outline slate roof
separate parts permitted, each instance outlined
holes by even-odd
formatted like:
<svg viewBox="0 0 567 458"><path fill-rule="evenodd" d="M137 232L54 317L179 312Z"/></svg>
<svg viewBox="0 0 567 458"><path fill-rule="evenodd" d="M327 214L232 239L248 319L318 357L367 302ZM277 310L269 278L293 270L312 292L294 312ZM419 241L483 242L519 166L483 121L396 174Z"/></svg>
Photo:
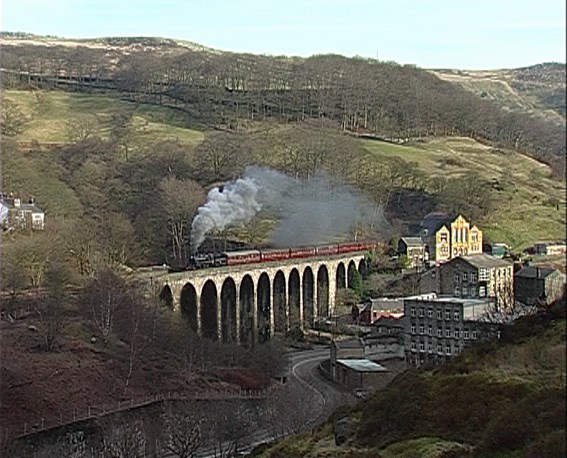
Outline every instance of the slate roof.
<svg viewBox="0 0 567 458"><path fill-rule="evenodd" d="M475 255L461 256L462 257L453 259L462 259L466 262L475 267L480 268L486 268L507 267L512 265L511 263L500 258L496 257L486 254L479 254Z"/></svg>
<svg viewBox="0 0 567 458"><path fill-rule="evenodd" d="M342 365L357 372L387 372L388 370L383 366L367 359L338 359L337 363Z"/></svg>
<svg viewBox="0 0 567 458"><path fill-rule="evenodd" d="M411 236L408 236L400 238L406 243L407 246L421 246L425 245L425 244L421 237Z"/></svg>
<svg viewBox="0 0 567 458"><path fill-rule="evenodd" d="M556 269L546 267L526 266L519 271L515 274L516 277L529 278L544 278L553 273Z"/></svg>

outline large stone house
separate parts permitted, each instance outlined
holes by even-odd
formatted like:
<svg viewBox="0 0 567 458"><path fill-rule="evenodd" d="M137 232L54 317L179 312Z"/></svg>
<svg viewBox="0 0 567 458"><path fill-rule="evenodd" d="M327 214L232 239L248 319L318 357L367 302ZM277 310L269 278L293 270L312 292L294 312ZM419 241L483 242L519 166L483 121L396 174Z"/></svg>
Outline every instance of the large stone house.
<svg viewBox="0 0 567 458"><path fill-rule="evenodd" d="M434 261L438 264L460 256L479 254L483 253L483 235L481 230L475 225L471 226L469 222L461 215L456 216L452 216L442 213L431 213L423 219L420 228L420 234L423 238L426 244L430 261Z"/></svg>
<svg viewBox="0 0 567 458"><path fill-rule="evenodd" d="M485 340L498 335L498 326L487 319L493 300L488 298L480 299L467 299L452 297L430 297L425 299L405 299L404 304L405 311L404 334L404 350L407 363L418 366L426 364L431 365L440 364L459 354L466 346L478 341Z"/></svg>
<svg viewBox="0 0 567 458"><path fill-rule="evenodd" d="M462 298L495 298L497 303L507 305L513 298L513 289L514 283L513 264L503 259L484 254L457 257L441 265L439 269L440 279L439 278L440 293Z"/></svg>
<svg viewBox="0 0 567 458"><path fill-rule="evenodd" d="M563 296L565 285L565 275L555 269L535 266L525 266L515 274L514 281L514 295L516 300L521 303L529 306L536 305L544 306L550 304Z"/></svg>
<svg viewBox="0 0 567 458"><path fill-rule="evenodd" d="M45 227L45 216L44 211L35 204L35 199L31 198L26 202L22 202L22 200L11 195L6 196L0 193L0 225L6 229L24 229L43 230Z"/></svg>
<svg viewBox="0 0 567 458"><path fill-rule="evenodd" d="M401 237L398 243L398 254L407 256L410 268L418 268L423 267L428 258L425 244L421 237L406 237Z"/></svg>

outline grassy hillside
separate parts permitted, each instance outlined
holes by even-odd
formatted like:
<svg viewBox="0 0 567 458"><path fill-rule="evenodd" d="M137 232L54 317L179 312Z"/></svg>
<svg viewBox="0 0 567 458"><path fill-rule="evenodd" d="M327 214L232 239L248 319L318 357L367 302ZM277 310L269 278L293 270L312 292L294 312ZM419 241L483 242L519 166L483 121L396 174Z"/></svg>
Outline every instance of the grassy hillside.
<svg viewBox="0 0 567 458"><path fill-rule="evenodd" d="M430 140L408 146L395 145L377 142L365 141L364 146L379 162L387 158L397 157L409 162L415 162L428 177L442 176L447 177L465 176L475 171L483 177L490 189L492 209L488 215L478 222L489 240L506 242L515 249L522 249L541 239L563 239L565 235L565 183L552 179L549 167L530 158L511 151L504 151L486 146L467 138L451 138L438 140Z"/></svg>
<svg viewBox="0 0 567 458"><path fill-rule="evenodd" d="M433 72L442 79L459 85L480 97L495 101L502 106L509 110L529 112L535 116L541 117L565 125L565 64L547 63L524 68L511 69L475 71L465 70L434 70Z"/></svg>
<svg viewBox="0 0 567 458"><path fill-rule="evenodd" d="M174 139L187 147L192 148L203 139L203 133L178 125L187 123L186 118L170 109L153 105L136 104L104 95L90 95L52 91L24 91L10 90L4 92L4 100L16 103L20 108L27 121L16 139L21 142L62 143L69 141L69 122L83 119L92 126L92 135L108 138L114 114L122 112L132 116L132 123L135 131L134 142L138 146L147 141L159 141Z"/></svg>
<svg viewBox="0 0 567 458"><path fill-rule="evenodd" d="M179 150L183 151L191 167L198 167L192 151L205 139L205 133L197 127L192 127L186 115L169 108L127 102L109 96L76 94L54 91L22 91L8 90L4 95L6 100L17 105L26 121L17 135L11 139L19 148L5 148L3 174L5 191L34 194L50 216L80 214L80 205L73 189L55 159L57 149L71 142L72 124L78 122L89 125L90 137L110 138L117 116L125 116L131 122L127 142L129 167L141 166L148 154L159 156L170 141ZM491 211L479 221L473 221L480 225L489 240L506 242L514 249L522 249L541 239L564 239L565 217L565 183L553 179L549 167L523 155L489 147L467 138L426 139L406 146L367 140L352 140L359 156L364 156L377 168L395 157L412 164L421 171L427 180L437 177L465 177L474 172L480 175L489 191ZM253 156L264 165L274 162L267 156L281 155L273 145L288 143L297 137L308 143L315 132L303 129L294 138L295 124L261 129L262 123L249 121L257 128L249 129L248 140L219 146L219 148L253 148ZM411 216L417 223L427 210L418 205ZM329 149L339 143L329 140ZM440 202L434 203L432 209L439 209ZM121 152L118 162L125 162ZM395 210L389 216L396 219ZM240 161L238 167L246 164Z"/></svg>
<svg viewBox="0 0 567 458"><path fill-rule="evenodd" d="M334 445L332 421L313 434L291 438L257 454L262 457L381 457L385 458L436 457L553 457L565 456L565 317L563 308L559 314L524 318L503 332L501 340L468 349L451 362L434 370L407 372L397 377L384 391L378 392L350 412L337 413L335 419L350 418L351 437L341 446Z"/></svg>

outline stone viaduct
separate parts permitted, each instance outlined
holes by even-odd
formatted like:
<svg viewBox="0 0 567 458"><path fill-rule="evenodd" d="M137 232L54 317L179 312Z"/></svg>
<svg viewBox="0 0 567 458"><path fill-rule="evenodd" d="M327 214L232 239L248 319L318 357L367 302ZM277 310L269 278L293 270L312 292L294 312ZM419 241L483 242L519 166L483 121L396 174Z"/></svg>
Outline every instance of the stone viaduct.
<svg viewBox="0 0 567 458"><path fill-rule="evenodd" d="M151 279L160 290L160 297L184 315L192 329L201 336L226 343L233 342L248 346L264 342L277 333L285 333L296 328L303 329L310 327L319 320L325 320L333 314L335 309L335 296L338 289L349 286L354 270L366 274L365 253L357 252L333 256L306 258L170 273Z"/></svg>

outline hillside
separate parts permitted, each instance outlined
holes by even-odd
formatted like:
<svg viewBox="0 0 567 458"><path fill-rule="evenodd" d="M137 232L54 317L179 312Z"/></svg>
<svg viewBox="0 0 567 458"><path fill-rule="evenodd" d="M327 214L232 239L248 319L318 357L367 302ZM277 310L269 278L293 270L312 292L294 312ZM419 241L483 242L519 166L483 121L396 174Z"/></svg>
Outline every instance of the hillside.
<svg viewBox="0 0 567 458"><path fill-rule="evenodd" d="M527 112L541 118L548 119L561 125L565 125L566 105L566 71L565 64L555 63L546 63L524 68L480 71L440 69L431 71L442 79L460 85L480 97L496 101L500 105L509 110Z"/></svg>
<svg viewBox="0 0 567 458"><path fill-rule="evenodd" d="M113 94L127 100L172 108L195 122L233 131L245 129L249 120L269 120L284 123L317 120L331 123L337 129L399 140L432 136L466 136L503 147L517 150L550 164L558 176L563 176L565 151L565 123L531 115L533 103L516 104L519 109L511 111L480 91L470 91L435 74L415 67L370 59L347 58L336 55L318 55L303 59L231 53L211 49L195 44L160 38L104 38L88 40L72 40L4 34L2 38L2 67L4 86L10 88L63 89L76 92ZM539 73L520 68L514 74L516 91L526 86L528 93L554 104L561 93L533 92L542 85ZM562 72L558 68L555 78Z"/></svg>
<svg viewBox="0 0 567 458"><path fill-rule="evenodd" d="M134 225L140 211L145 215L150 209L137 210L137 204L130 198L130 206L113 200L110 193L97 204L85 188L86 182L103 183L104 176L127 183L132 193L149 180L162 180L164 166L179 176L196 176L202 186L231 177L223 173L255 164L280 168L289 166L278 145L286 142L310 155L320 147L326 151L326 159L319 164L333 174L340 173L374 201L386 203L387 217L393 222L399 221L399 232L405 232L429 211L448 208L451 181L473 173L480 181L489 202L486 211L480 212L459 198L453 204L480 224L489 240L506 242L515 250L522 249L541 239L563 239L565 222L565 184L554 179L548 166L520 154L487 146L466 138L436 138L400 145L342 135L310 125L280 126L262 122L250 122L246 134L215 134L201 126L192 126L175 110L128 102L110 96L38 91L9 91L4 93L5 102L17 105L25 120L18 134L5 144L3 162L3 180L6 191L35 196L50 218L93 213L95 204L128 215ZM112 139L112 124L118 115L129 116L127 140L117 145ZM225 162L219 176L207 178L211 165L207 144L215 146ZM70 136L80 120L88 122L89 134L79 150ZM147 169L148 178L131 176L131 169L167 157L168 166L162 162L156 170ZM333 156L340 160L346 154L353 154L347 167L335 168ZM81 150L86 154L76 165L67 159ZM397 170L399 166L412 175L400 182ZM392 183L388 189L375 186ZM296 165L302 169L308 166L302 162ZM145 262L161 262L151 257ZM107 153L101 155L100 148L107 148ZM88 181L83 173L90 169ZM95 192L106 194L104 187ZM238 149L249 151L244 156Z"/></svg>
<svg viewBox="0 0 567 458"><path fill-rule="evenodd" d="M259 457L338 457L367 458L371 457L394 458L427 457L564 457L566 449L565 440L565 315L564 308L546 316L526 317L503 331L500 341L481 345L466 350L451 362L435 369L407 372L395 378L385 390L378 392L349 412L337 412L332 420L313 434L293 437L253 455ZM345 426L335 427L344 434L346 430L348 438L344 444L335 446L332 429L337 422Z"/></svg>
<svg viewBox="0 0 567 458"><path fill-rule="evenodd" d="M541 239L563 239L565 222L565 183L555 180L549 167L521 154L487 146L466 138L431 138L401 145L353 137L308 124L283 126L263 121L248 121L246 132L235 134L211 131L200 125L192 125L174 109L130 102L109 96L80 94L55 91L9 91L4 92L4 100L17 106L24 120L17 134L6 141L3 160L3 179L5 190L24 195L35 195L39 205L47 210L48 218L77 216L103 210L123 214L130 220L141 244L151 250L142 256L146 263L164 262L157 244L166 237L167 229L156 225L154 234L148 234L148 222L158 221L160 212L159 195L154 192L163 178L172 173L179 178L195 178L204 188L216 181L232 178L247 165L263 165L290 172L310 173L310 155L324 154L316 165L344 178L374 201L385 205L387 217L402 234L430 211L444 209L463 212L480 224L489 240L509 243L513 250L520 250ZM486 209L465 195L458 196L451 183L473 175L486 197ZM117 142L113 124L120 117L127 117L126 134ZM74 137L82 125L86 139L78 142ZM138 229L136 221L140 215L147 215L146 224ZM212 147L221 167L215 173ZM300 154L290 163L289 153ZM155 202L154 206L143 206L148 202ZM339 165L348 156L348 163Z"/></svg>

